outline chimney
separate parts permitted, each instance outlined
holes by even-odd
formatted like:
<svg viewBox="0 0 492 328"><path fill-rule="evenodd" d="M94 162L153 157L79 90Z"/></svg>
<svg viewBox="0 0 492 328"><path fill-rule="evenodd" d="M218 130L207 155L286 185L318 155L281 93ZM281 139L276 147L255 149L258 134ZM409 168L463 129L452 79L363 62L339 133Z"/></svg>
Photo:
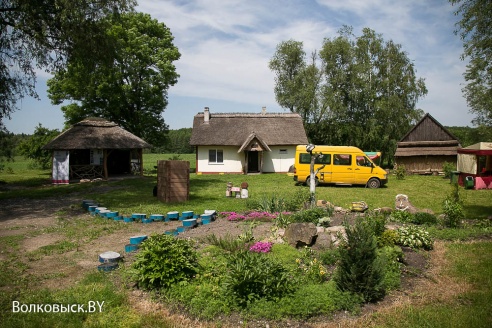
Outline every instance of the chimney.
<svg viewBox="0 0 492 328"><path fill-rule="evenodd" d="M207 124L209 123L210 116L209 107L205 107L204 110L204 123Z"/></svg>
<svg viewBox="0 0 492 328"><path fill-rule="evenodd" d="M261 114L264 115L266 114L266 107L264 106L263 105Z"/></svg>

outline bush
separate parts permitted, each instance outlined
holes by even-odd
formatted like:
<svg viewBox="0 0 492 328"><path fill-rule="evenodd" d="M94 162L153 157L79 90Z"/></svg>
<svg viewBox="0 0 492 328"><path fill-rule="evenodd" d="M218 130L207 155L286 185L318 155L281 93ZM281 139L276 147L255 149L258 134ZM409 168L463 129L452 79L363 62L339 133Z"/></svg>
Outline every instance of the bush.
<svg viewBox="0 0 492 328"><path fill-rule="evenodd" d="M410 223L413 221L413 216L410 212L397 210L392 212L389 218L389 220L393 222Z"/></svg>
<svg viewBox="0 0 492 328"><path fill-rule="evenodd" d="M292 214L291 219L292 222L310 222L316 225L320 224L320 219L326 217L330 216L331 213L326 210L327 209L321 208L311 208L313 209L308 209L299 211ZM328 223L329 225L329 220Z"/></svg>
<svg viewBox="0 0 492 328"><path fill-rule="evenodd" d="M326 280L328 276L326 268L322 264L315 256L314 252L311 248L305 247L301 252L301 256L295 260L298 266L297 271L303 279L306 279L307 281L321 283Z"/></svg>
<svg viewBox="0 0 492 328"><path fill-rule="evenodd" d="M399 228L398 231L399 237L398 244L402 246L406 246L415 249L420 249L431 250L433 247L433 241L428 232L424 228L411 225L409 226L404 226Z"/></svg>
<svg viewBox="0 0 492 328"><path fill-rule="evenodd" d="M345 225L346 235L346 239L339 248L340 258L339 265L336 273L335 280L338 287L343 291L347 291L355 293L359 295L367 302L379 300L384 296L385 292L383 284L384 270L377 258L377 249L373 226L362 220L357 220L354 226Z"/></svg>
<svg viewBox="0 0 492 328"><path fill-rule="evenodd" d="M402 180L404 179L406 174L406 170L405 165L401 164L402 165L398 165L396 170L395 171L396 177L398 180Z"/></svg>
<svg viewBox="0 0 492 328"><path fill-rule="evenodd" d="M458 184L455 184L450 194L445 198L443 202L444 226L448 227L453 228L459 227L461 225L461 221L465 218L463 206L463 202L462 197Z"/></svg>
<svg viewBox="0 0 492 328"><path fill-rule="evenodd" d="M132 267L138 285L147 289L152 289L167 288L176 283L190 279L197 271L198 263L198 257L190 241L176 238L172 236L162 234L152 236L141 244L140 250Z"/></svg>
<svg viewBox="0 0 492 328"><path fill-rule="evenodd" d="M388 247L392 247L398 243L399 239L399 235L397 231L393 230L385 230L378 238L378 246L379 248Z"/></svg>
<svg viewBox="0 0 492 328"><path fill-rule="evenodd" d="M287 270L281 265L273 261L270 257L257 253L245 251L232 254L228 257L227 272L224 278L223 287L226 295L230 297L238 306L245 307L260 299L273 300L277 300L284 295L294 291L294 283Z"/></svg>
<svg viewBox="0 0 492 328"><path fill-rule="evenodd" d="M444 178L450 178L451 176L451 172L456 170L456 165L453 164L448 162L444 162L443 165L442 169L444 173Z"/></svg>
<svg viewBox="0 0 492 328"><path fill-rule="evenodd" d="M394 246L386 246L378 250L378 258L381 264L381 266L385 268L384 275L383 283L385 290L392 290L396 289L400 287L401 263L403 260L404 256L403 252L401 248L393 245Z"/></svg>
<svg viewBox="0 0 492 328"><path fill-rule="evenodd" d="M415 213L413 217L412 223L420 225L425 224L432 225L437 223L437 217L434 215L430 213L422 212L417 212L419 213Z"/></svg>

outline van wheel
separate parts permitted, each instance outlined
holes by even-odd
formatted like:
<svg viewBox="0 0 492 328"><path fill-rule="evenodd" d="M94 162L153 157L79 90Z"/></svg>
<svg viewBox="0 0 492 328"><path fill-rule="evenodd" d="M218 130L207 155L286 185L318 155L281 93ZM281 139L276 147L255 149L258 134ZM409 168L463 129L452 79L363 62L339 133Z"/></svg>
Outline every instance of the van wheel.
<svg viewBox="0 0 492 328"><path fill-rule="evenodd" d="M306 180L306 186L308 186L309 188L310 184L310 177L307 177ZM315 186L318 186L319 185L319 181L317 177L315 179Z"/></svg>
<svg viewBox="0 0 492 328"><path fill-rule="evenodd" d="M370 189L375 189L380 187L381 184L379 179L375 178L371 178L367 183L367 187L372 188Z"/></svg>

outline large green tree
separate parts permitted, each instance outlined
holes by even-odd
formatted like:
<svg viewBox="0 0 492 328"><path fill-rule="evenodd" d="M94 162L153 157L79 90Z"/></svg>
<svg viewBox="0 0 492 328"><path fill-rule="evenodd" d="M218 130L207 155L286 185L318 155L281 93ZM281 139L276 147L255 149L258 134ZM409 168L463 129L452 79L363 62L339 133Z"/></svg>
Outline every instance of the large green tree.
<svg viewBox="0 0 492 328"><path fill-rule="evenodd" d="M108 17L109 23L106 35L115 48L111 60L100 61L96 67L88 66L78 60L69 61L67 67L56 72L55 76L48 81L48 94L54 104L61 104L68 99L70 104L62 106L67 125L73 124L89 116L102 117L113 121L134 134L157 146L165 142L165 136L167 129L162 114L167 105L167 89L176 83L178 77L173 62L180 58L180 53L173 43L173 37L170 30L163 24L143 13L128 13Z"/></svg>
<svg viewBox="0 0 492 328"><path fill-rule="evenodd" d="M41 168L44 169L50 168L52 164L52 151L48 150L44 150L41 148L54 138L59 135L59 131L55 129L50 129L46 128L39 124L35 129L34 134L28 138L24 139L19 143L18 148L19 153L29 159L33 160L34 163Z"/></svg>
<svg viewBox="0 0 492 328"><path fill-rule="evenodd" d="M100 22L110 13L121 13L131 10L135 4L134 0L1 0L0 5L0 128L3 128L3 118L10 118L11 113L17 109L17 101L26 96L37 97L35 88L36 78L36 68L44 69L50 71L64 65L67 59L77 57L87 62L97 58L105 58L107 53L111 51L111 45L106 42L105 28Z"/></svg>
<svg viewBox="0 0 492 328"><path fill-rule="evenodd" d="M452 5L457 5L456 15L462 17L457 24L458 29L456 31L460 36L463 41L464 51L462 58L468 58L469 61L464 77L467 83L463 90L466 99L472 113L477 114L473 122L478 125L484 125L492 128L492 1L488 0L449 0Z"/></svg>
<svg viewBox="0 0 492 328"><path fill-rule="evenodd" d="M278 103L283 107L302 115L310 141L317 144L354 145L365 150L381 150L388 160L396 147L396 143L424 113L416 107L417 101L427 93L424 80L416 76L414 65L399 45L389 41L384 41L381 35L368 28L363 29L362 36L356 37L352 32L352 28L345 27L340 30L338 37L325 39L317 57L315 52L307 63L301 42L291 41L280 43L270 63L270 67L276 74L276 84L275 91Z"/></svg>

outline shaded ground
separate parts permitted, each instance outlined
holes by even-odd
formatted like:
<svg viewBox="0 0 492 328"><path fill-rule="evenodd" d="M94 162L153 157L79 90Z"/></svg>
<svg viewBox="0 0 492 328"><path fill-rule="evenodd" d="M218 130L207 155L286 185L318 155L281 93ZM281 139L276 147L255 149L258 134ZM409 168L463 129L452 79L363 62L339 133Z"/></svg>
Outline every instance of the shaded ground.
<svg viewBox="0 0 492 328"><path fill-rule="evenodd" d="M81 199L73 196L43 199L20 199L0 201L0 237L9 236L22 236L19 252L21 259L29 266L25 274L38 277L37 287L58 288L65 288L80 280L87 273L97 270L99 254L106 251L114 251L126 256L126 260L131 260L131 255L125 254L124 249L131 236L158 234L181 225L180 221L156 222L150 224L115 222L108 222L110 228L104 226L105 233L93 238L88 235L80 239L68 239L61 226L69 228L76 225L86 224L92 227L94 218L81 208ZM402 275L402 285L400 290L393 292L379 303L366 305L358 319L373 312L393 306L405 299L411 303L413 294L430 281L436 281L435 277L428 279L429 275L434 276L438 263L422 254L404 248L406 265ZM187 238L201 238L214 233L219 238L228 235L237 236L249 229L247 224L220 219L211 223L183 233L180 237ZM214 326L213 323L200 323L181 315L169 313L165 307L154 304L146 293L136 290L129 295L133 306L144 311L172 317L184 327ZM290 322L290 327L327 327L343 321L348 325L357 320L342 312L332 318L318 318L308 322ZM252 230L257 241L272 235L272 223L263 223ZM66 252L46 252L46 247L65 241L77 246ZM248 327L266 327L266 322L248 323ZM432 287L438 294L440 288L447 288L438 281ZM239 325L236 318L230 318L229 323L231 327ZM341 216L333 220L334 224L342 220ZM275 327L275 323L268 323L270 327Z"/></svg>

